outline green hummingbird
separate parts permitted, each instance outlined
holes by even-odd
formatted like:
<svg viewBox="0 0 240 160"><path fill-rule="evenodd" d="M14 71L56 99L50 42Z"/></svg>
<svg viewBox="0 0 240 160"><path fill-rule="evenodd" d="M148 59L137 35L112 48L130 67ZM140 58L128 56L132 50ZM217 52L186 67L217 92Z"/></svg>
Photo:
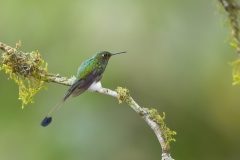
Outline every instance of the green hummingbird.
<svg viewBox="0 0 240 160"><path fill-rule="evenodd" d="M84 91L88 90L92 91L96 91L102 88L101 82L100 81L106 68L106 67L111 56L123 53L126 53L126 51L122 52L111 53L106 51L101 51L97 53L92 57L93 58L88 59L82 63L78 69L75 81L67 91L65 95L60 101L48 114L42 121L41 124L44 127L48 126L51 122L52 120L52 116L62 105L71 94L73 98L74 97L81 95Z"/></svg>

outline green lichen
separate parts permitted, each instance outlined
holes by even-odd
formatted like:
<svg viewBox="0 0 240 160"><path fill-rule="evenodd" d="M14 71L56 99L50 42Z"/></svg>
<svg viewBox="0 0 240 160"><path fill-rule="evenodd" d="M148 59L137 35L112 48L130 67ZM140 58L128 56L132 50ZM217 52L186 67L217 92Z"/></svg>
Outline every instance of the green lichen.
<svg viewBox="0 0 240 160"><path fill-rule="evenodd" d="M2 65L0 68L0 70L5 70L6 74L9 74L9 78L14 80L19 86L19 97L18 99L22 101L22 108L24 108L24 105L28 104L29 102L32 103L34 102L33 98L34 96L40 89L45 88L44 83L48 81L48 80L45 75L46 75L47 71L47 62L43 68L43 66L44 62L41 57L40 53L37 51L33 51L30 53L24 53L19 50L21 45L21 42L20 42L16 44L16 48L11 48L2 54Z"/></svg>
<svg viewBox="0 0 240 160"><path fill-rule="evenodd" d="M143 108L150 113L149 117L160 126L163 136L165 139L166 143L165 148L167 148L169 146L170 142L175 141L177 140L172 137L173 136L177 134L175 131L170 130L170 128L168 128L164 122L164 120L166 117L165 111L164 113L163 111L163 116L161 117L156 109L153 109Z"/></svg>
<svg viewBox="0 0 240 160"><path fill-rule="evenodd" d="M230 30L230 45L237 51L238 55L238 60L232 63L229 63L234 67L232 72L233 76L233 85L240 84L240 45L239 30L240 32L239 23L239 13L240 7L237 2L238 1L232 0L219 0L221 7L220 5L221 10L225 10L224 14L225 13L228 20L225 24L226 24L229 26Z"/></svg>
<svg viewBox="0 0 240 160"><path fill-rule="evenodd" d="M232 72L233 78L233 85L240 84L240 59L239 59L234 62L228 64L232 65L234 67Z"/></svg>
<svg viewBox="0 0 240 160"><path fill-rule="evenodd" d="M238 13L239 15L239 10L240 8L235 0L219 0L220 4L221 4L220 7L219 6L221 13L224 9L228 20L224 23L226 26L228 25L231 31L230 32L230 45L237 49L237 47L240 47L239 34L239 18Z"/></svg>
<svg viewBox="0 0 240 160"><path fill-rule="evenodd" d="M116 92L117 90L118 95L118 99L119 103L126 102L126 103L130 103L131 102L130 97L130 93L128 89L120 87L117 87Z"/></svg>
<svg viewBox="0 0 240 160"><path fill-rule="evenodd" d="M118 95L118 99L119 103L125 102L130 106L139 114L142 116L147 113L145 112L147 111L145 111L141 108L138 107L131 97L130 94L129 90L127 88L117 87L116 92L117 90Z"/></svg>

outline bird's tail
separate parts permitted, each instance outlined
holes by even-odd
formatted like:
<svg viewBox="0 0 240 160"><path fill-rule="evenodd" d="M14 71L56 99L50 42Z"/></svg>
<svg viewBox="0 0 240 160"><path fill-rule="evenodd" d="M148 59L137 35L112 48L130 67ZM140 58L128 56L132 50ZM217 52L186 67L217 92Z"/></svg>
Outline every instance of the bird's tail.
<svg viewBox="0 0 240 160"><path fill-rule="evenodd" d="M61 108L63 104L70 95L71 95L72 91L68 91L66 95L57 103L47 115L43 120L42 119L41 125L45 127L46 126L50 124L52 120L52 116Z"/></svg>

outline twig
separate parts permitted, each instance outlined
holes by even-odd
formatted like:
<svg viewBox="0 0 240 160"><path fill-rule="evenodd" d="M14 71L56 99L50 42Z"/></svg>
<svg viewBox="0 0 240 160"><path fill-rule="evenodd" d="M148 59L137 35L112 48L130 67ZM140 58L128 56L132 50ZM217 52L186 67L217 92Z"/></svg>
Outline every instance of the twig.
<svg viewBox="0 0 240 160"><path fill-rule="evenodd" d="M228 14L228 18L230 23L231 34L232 40L233 41L232 44L233 47L236 48L239 57L240 59L240 45L239 30L238 13L240 9L240 8L236 2L234 1L236 0L219 0L220 3Z"/></svg>
<svg viewBox="0 0 240 160"><path fill-rule="evenodd" d="M240 40L239 33L240 29L239 22L239 15L240 7L237 2L236 0L217 0L219 1L221 6L225 11L229 23L230 33L230 45L237 51L238 55L238 59L234 62L233 62L229 64L233 66L232 76L233 74L233 85L240 84Z"/></svg>

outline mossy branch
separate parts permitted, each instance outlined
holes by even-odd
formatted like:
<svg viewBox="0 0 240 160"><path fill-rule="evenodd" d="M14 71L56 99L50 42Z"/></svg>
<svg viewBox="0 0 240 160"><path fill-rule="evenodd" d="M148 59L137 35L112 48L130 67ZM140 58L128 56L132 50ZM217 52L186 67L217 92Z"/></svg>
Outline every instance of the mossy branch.
<svg viewBox="0 0 240 160"><path fill-rule="evenodd" d="M47 82L52 82L68 86L72 85L75 80L75 77L69 78L61 76L57 74L47 73L47 62L43 68L44 63L39 52L35 51L28 53L21 52L19 48L20 48L21 44L20 42L16 44L16 48L13 48L7 45L0 42L0 49L4 51L2 58L2 65L0 70L5 70L10 76L19 86L19 99L23 101L23 105L33 101L33 97L41 88L45 88L44 83ZM165 117L165 113L163 113L163 116L160 116L156 109L152 109L144 108L140 107L132 98L128 89L119 87L114 91L104 88L96 91L96 92L114 97L118 99L119 103L125 102L144 119L154 132L157 137L162 149L162 160L173 160L170 154L170 142L175 141L175 139L171 136L176 135L176 132L169 129L164 122Z"/></svg>
<svg viewBox="0 0 240 160"><path fill-rule="evenodd" d="M221 7L222 8L226 11L225 12L227 15L230 31L230 45L237 51L238 55L238 59L235 62L229 63L234 67L232 72L233 76L233 85L238 84L240 84L240 44L239 29L240 31L239 24L239 12L240 8L238 4L235 0L219 0Z"/></svg>
<svg viewBox="0 0 240 160"><path fill-rule="evenodd" d="M19 86L19 99L22 100L22 108L24 108L24 105L28 104L29 102L34 103L33 98L36 93L41 89L46 87L44 86L44 82L52 82L70 86L73 82L75 80L75 76L69 79L67 77L63 77L57 74L52 74L47 72L47 64L46 62L44 66L44 62L39 52L37 51L33 51L29 53L25 53L19 50L20 46L21 46L21 42L16 43L16 49L0 42L0 49L6 52L2 54L2 65L0 68L0 70L5 70L5 72L9 74L11 79L13 79Z"/></svg>

